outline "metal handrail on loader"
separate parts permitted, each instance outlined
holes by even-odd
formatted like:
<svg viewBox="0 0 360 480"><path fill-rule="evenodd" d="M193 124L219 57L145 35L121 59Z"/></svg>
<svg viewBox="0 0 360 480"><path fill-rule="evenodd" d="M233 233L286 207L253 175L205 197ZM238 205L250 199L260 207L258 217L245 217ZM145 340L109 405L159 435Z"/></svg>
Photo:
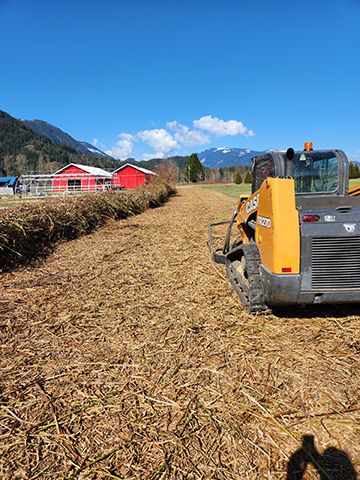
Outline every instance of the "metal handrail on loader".
<svg viewBox="0 0 360 480"><path fill-rule="evenodd" d="M209 242L207 242L208 247L211 255L212 260L216 263L223 264L225 265L226 254L230 251L230 240L232 228L234 222L239 211L236 209L230 221L226 221L209 224ZM212 227L221 225L225 225L227 224L229 225L227 231L224 242L223 248L218 248L214 250L213 249ZM220 254L217 252L223 252Z"/></svg>
<svg viewBox="0 0 360 480"><path fill-rule="evenodd" d="M225 265L225 261L224 248L218 248L214 250L213 249L213 244L212 227L222 225L228 224L232 223L231 219L230 221L225 221L213 223L209 224L209 240L207 243L208 248L211 256L211 258L214 263L223 264ZM221 254L218 252L222 252Z"/></svg>

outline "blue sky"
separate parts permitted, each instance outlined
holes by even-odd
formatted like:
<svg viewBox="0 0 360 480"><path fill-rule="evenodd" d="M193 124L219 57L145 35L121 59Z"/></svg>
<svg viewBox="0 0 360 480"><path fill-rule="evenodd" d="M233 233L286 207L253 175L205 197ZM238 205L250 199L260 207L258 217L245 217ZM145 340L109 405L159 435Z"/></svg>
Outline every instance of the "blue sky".
<svg viewBox="0 0 360 480"><path fill-rule="evenodd" d="M360 160L360 0L323 1L241 0L117 0L52 0L0 0L1 41L0 108L16 118L44 120L60 128L78 140L89 142L119 158L134 157L138 160L197 152L213 147L236 147L257 150L288 148L302 149L304 141L314 141L314 149L339 148L346 152L350 160Z"/></svg>

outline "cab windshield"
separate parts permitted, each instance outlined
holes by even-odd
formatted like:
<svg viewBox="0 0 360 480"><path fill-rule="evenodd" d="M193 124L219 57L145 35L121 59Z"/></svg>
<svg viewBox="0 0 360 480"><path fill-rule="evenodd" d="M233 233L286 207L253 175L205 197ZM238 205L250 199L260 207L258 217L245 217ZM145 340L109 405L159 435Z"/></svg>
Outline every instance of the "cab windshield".
<svg viewBox="0 0 360 480"><path fill-rule="evenodd" d="M295 184L295 193L335 192L339 185L339 166L338 161L333 152L325 151L324 152L318 151L310 151L306 152L296 152L293 159L293 176Z"/></svg>

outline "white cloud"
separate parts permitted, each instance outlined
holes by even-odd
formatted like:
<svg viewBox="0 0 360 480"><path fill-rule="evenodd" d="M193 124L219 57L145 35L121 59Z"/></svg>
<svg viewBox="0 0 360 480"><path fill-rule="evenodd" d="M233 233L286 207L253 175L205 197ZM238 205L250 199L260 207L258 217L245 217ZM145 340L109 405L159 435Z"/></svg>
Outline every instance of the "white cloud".
<svg viewBox="0 0 360 480"><path fill-rule="evenodd" d="M242 122L234 120L225 121L216 117L209 115L194 121L192 129L175 121L166 123L166 129L156 128L149 130L140 131L133 134L123 133L119 135L120 139L113 148L105 153L118 158L125 159L134 154L134 144L140 141L153 148L156 153L151 154L147 153L142 155L143 159L158 158L163 158L171 152L177 149L192 147L209 144L214 136L221 137L229 135L233 136L242 135L248 137L254 135L253 131L245 127ZM93 145L100 145L97 139L94 139Z"/></svg>
<svg viewBox="0 0 360 480"><path fill-rule="evenodd" d="M109 151L111 152L105 152L113 156L121 159L125 159L129 157L133 152L134 151L133 146L134 136L130 134L124 133L121 134L117 136L122 139L116 143L116 145Z"/></svg>
<svg viewBox="0 0 360 480"><path fill-rule="evenodd" d="M118 137L124 139L122 140L130 141L134 140L134 135L126 133L122 133L118 135ZM120 143L120 142L121 141L117 142Z"/></svg>
<svg viewBox="0 0 360 480"><path fill-rule="evenodd" d="M191 147L208 143L210 143L210 137L199 130L194 129L190 131L189 127L182 125L175 121L173 122L168 122L167 127L175 131L174 137L177 142L182 144L186 147Z"/></svg>
<svg viewBox="0 0 360 480"><path fill-rule="evenodd" d="M201 118L193 122L195 128L207 131L219 137L230 135L234 136L238 135L249 136L253 136L254 134L252 130L249 131L241 122L233 120L225 121L215 117L209 115Z"/></svg>
<svg viewBox="0 0 360 480"><path fill-rule="evenodd" d="M153 130L147 130L138 132L137 135L138 138L152 147L159 153L165 154L179 147L178 143L176 141L171 134L164 129L155 129Z"/></svg>
<svg viewBox="0 0 360 480"><path fill-rule="evenodd" d="M148 153L142 154L142 159L145 160L150 160L156 158L165 158L165 154L161 152L156 152L158 153Z"/></svg>
<svg viewBox="0 0 360 480"><path fill-rule="evenodd" d="M105 145L99 142L100 141L96 138L94 138L92 144L93 146L98 148L103 149L105 148Z"/></svg>

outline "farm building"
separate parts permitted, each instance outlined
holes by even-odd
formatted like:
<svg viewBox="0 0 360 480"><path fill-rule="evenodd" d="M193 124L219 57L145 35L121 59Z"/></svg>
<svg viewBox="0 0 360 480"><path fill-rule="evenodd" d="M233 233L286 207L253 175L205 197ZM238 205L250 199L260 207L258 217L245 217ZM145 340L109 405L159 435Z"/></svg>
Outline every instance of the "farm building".
<svg viewBox="0 0 360 480"><path fill-rule="evenodd" d="M76 164L69 164L53 174L53 193L60 193L78 191L84 192L85 191L100 191L107 190L112 188L112 174L100 168Z"/></svg>
<svg viewBox="0 0 360 480"><path fill-rule="evenodd" d="M145 185L157 174L149 170L129 164L125 164L113 172L113 188L133 189L141 185Z"/></svg>
<svg viewBox="0 0 360 480"><path fill-rule="evenodd" d="M18 181L17 177L0 177L0 195L8 195L15 194L18 186Z"/></svg>

